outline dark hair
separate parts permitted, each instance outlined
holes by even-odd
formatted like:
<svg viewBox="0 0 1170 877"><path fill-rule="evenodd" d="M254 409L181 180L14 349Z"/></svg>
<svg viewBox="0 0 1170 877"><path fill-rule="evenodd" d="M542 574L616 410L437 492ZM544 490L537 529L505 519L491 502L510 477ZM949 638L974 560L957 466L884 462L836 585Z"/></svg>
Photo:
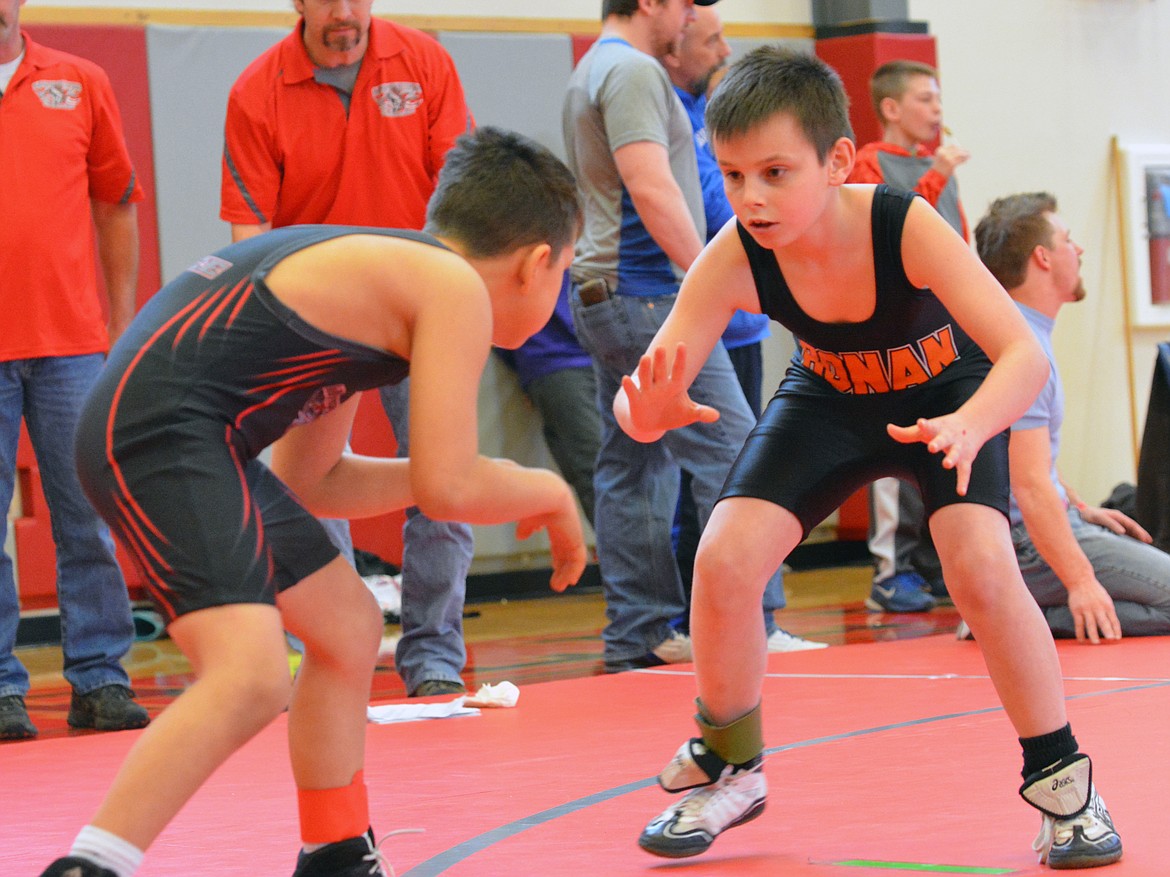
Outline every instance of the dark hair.
<svg viewBox="0 0 1170 877"><path fill-rule="evenodd" d="M764 46L754 50L732 65L716 89L706 110L706 125L712 142L747 133L778 113L790 113L816 150L819 160L823 163L832 147L841 137L853 138L848 112L849 102L839 75L819 58L778 46Z"/></svg>
<svg viewBox="0 0 1170 877"><path fill-rule="evenodd" d="M878 120L883 125L887 124L881 109L881 102L886 98L900 99L907 89L909 80L912 76L927 76L937 81L938 74L934 67L921 62L901 59L888 62L878 67L871 77L869 85L871 98Z"/></svg>
<svg viewBox="0 0 1170 877"><path fill-rule="evenodd" d="M994 201L975 229L976 246L979 257L1001 285L1010 290L1022 284L1025 278L1028 260L1037 245L1051 247L1053 228L1046 214L1056 212L1057 204L1055 197L1045 192L1012 195Z"/></svg>
<svg viewBox="0 0 1170 877"><path fill-rule="evenodd" d="M610 15L626 17L631 17L636 13L639 7L639 0L603 0L602 7L602 22Z"/></svg>
<svg viewBox="0 0 1170 877"><path fill-rule="evenodd" d="M434 193L428 204L425 232L457 240L467 248L467 255L483 258L506 254L527 245L548 242L556 254L574 242L583 222L575 177L551 151L523 135L488 126L462 136L448 153Z"/></svg>

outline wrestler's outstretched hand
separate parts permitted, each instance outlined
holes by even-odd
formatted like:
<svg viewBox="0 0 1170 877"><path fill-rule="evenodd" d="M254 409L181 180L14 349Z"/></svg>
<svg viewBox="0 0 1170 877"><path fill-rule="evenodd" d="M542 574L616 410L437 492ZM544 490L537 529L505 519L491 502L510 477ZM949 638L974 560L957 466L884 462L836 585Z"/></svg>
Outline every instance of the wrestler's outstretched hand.
<svg viewBox="0 0 1170 877"><path fill-rule="evenodd" d="M966 495L968 487L972 462L982 446L984 440L978 437L959 412L935 418L919 418L913 426L886 425L889 435L897 441L907 444L918 442L925 443L930 453L943 453L942 464L944 468L956 470L957 482L956 487L958 495Z"/></svg>
<svg viewBox="0 0 1170 877"><path fill-rule="evenodd" d="M624 376L614 404L614 412L620 426L631 437L640 442L655 442L667 431L697 422L710 423L719 419L719 413L715 408L694 402L688 395L683 381L686 370L686 346L679 341L671 357L665 347L656 347L641 357L635 376Z"/></svg>

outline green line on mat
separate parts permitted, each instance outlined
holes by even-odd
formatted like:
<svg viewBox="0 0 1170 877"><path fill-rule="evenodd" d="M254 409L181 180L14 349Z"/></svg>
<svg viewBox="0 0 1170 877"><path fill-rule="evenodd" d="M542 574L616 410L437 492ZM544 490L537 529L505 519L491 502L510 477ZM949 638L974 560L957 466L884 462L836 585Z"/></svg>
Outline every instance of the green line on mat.
<svg viewBox="0 0 1170 877"><path fill-rule="evenodd" d="M928 864L922 863L877 861L871 860L844 860L825 863L836 866L877 868L881 869L936 873L994 875L1010 874L1015 873L1015 869L1007 868Z"/></svg>

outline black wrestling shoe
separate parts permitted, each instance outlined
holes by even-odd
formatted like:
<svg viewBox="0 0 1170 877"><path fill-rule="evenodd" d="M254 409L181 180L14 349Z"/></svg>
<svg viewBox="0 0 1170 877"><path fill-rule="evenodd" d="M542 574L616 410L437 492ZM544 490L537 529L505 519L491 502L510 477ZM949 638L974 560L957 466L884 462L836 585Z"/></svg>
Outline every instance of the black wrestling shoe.
<svg viewBox="0 0 1170 877"><path fill-rule="evenodd" d="M51 864L41 875L41 877L117 877L115 872L98 866L86 859L72 856L58 859Z"/></svg>

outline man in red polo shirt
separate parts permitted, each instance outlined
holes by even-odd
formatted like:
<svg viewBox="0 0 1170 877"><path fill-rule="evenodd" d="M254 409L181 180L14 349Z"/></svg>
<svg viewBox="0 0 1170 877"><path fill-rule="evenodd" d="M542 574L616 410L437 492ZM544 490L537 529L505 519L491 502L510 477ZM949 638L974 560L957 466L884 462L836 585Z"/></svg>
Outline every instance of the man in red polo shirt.
<svg viewBox="0 0 1170 877"><path fill-rule="evenodd" d="M150 720L145 710L135 702L121 660L134 640L129 598L109 532L81 491L74 464L74 433L81 404L104 361L110 344L134 316L138 245L135 203L143 198L124 143L118 109L106 74L92 62L39 45L18 28L21 0L0 0L0 164L11 184L5 186L0 231L0 310L4 315L4 331L0 335L0 508L7 511L14 495L16 454L22 417L26 421L43 481L57 554L57 592L60 611L65 675L73 691L68 723L75 727L115 730L142 727ZM37 734L24 705L30 676L13 653L20 613L11 558L0 552L0 739L23 739ZM103 315L94 255L96 245L109 298L109 323ZM4 537L6 518L0 520L0 542Z"/></svg>
<svg viewBox="0 0 1170 877"><path fill-rule="evenodd" d="M434 39L418 31L371 17L372 0L293 0L301 19L291 34L254 61L241 75L231 91L227 110L220 217L232 224L233 241L291 224L320 223L422 229L427 204L445 156L457 136L471 129L472 121L452 58ZM462 621L467 572L474 552L471 527L461 523L432 521L412 507L406 514L402 579L402 637L397 646L396 667L412 697L464 692L460 675L466 660ZM408 381L380 390L382 402L397 438L399 456L408 456ZM343 552L350 547L347 522L327 522L327 528Z"/></svg>

